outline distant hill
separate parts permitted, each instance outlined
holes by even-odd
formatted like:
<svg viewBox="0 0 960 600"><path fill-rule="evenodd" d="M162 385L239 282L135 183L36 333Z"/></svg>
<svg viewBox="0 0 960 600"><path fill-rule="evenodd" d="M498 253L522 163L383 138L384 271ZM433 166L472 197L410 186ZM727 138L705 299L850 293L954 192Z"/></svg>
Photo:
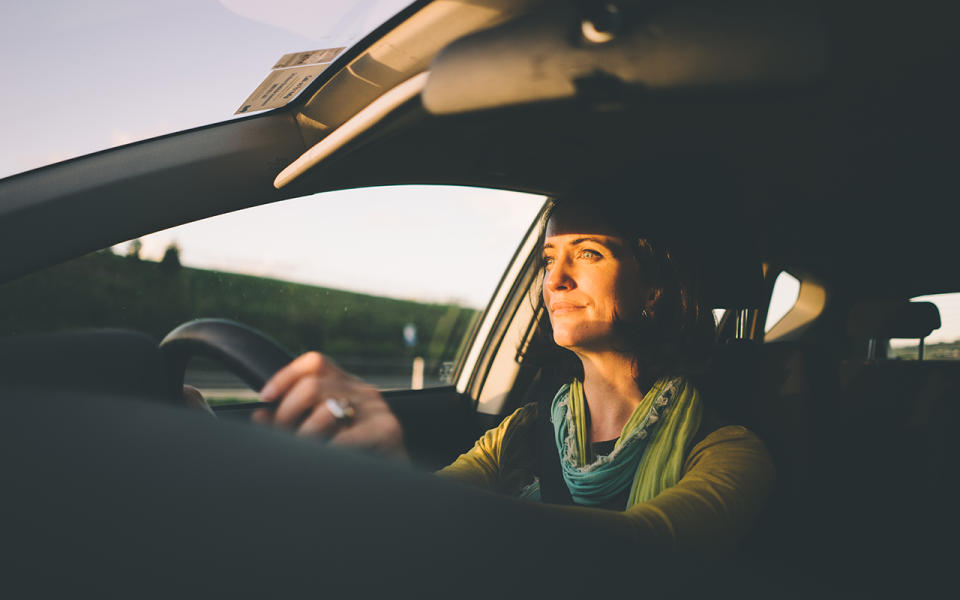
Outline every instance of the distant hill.
<svg viewBox="0 0 960 600"><path fill-rule="evenodd" d="M924 360L960 360L960 339L952 342L948 342L929 344L924 344ZM917 359L918 353L918 345L903 347L891 348L889 354L891 358L895 358L907 360L913 359Z"/></svg>
<svg viewBox="0 0 960 600"><path fill-rule="evenodd" d="M159 340L177 325L194 318L211 317L232 319L261 330L296 354L313 348L355 362L389 362L393 359L417 355L426 357L428 364L451 359L478 311L451 304L420 303L237 274L183 267L176 262L157 263L100 251L0 286L0 335L97 327L123 327L146 332ZM417 327L418 339L414 348L406 347L401 330L410 322Z"/></svg>

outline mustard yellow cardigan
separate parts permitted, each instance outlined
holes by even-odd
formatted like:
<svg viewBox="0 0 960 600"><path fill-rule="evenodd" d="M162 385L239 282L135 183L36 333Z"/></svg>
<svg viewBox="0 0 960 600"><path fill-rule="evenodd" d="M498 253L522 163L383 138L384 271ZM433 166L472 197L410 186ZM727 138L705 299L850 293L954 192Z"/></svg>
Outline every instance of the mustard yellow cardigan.
<svg viewBox="0 0 960 600"><path fill-rule="evenodd" d="M569 518L589 520L594 526L618 532L629 531L639 545L652 548L716 555L732 550L751 527L772 490L775 476L773 462L762 441L745 427L725 426L712 431L688 452L678 484L662 492L650 501L638 504L625 511L613 511L586 507L543 505L543 510L564 512ZM512 496L533 481L537 458L536 404L528 404L515 412L480 438L472 448L437 474Z"/></svg>

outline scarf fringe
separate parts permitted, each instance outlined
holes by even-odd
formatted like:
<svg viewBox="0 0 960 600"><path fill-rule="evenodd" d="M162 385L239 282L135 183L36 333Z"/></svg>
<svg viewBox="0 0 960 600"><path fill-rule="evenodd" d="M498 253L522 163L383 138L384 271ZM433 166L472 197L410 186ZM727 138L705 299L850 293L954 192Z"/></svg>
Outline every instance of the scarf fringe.
<svg viewBox="0 0 960 600"><path fill-rule="evenodd" d="M664 378L655 383L647 395L654 394L650 402L641 404L627 422L611 454L597 457L585 465L587 407L582 391L582 383L577 380L562 387L554 398L550 418L553 424L564 478L576 503L587 505L603 504L630 486L631 491L627 506L648 500L667 487L674 485L679 478L685 450L699 426L702 412L698 392L682 378Z"/></svg>

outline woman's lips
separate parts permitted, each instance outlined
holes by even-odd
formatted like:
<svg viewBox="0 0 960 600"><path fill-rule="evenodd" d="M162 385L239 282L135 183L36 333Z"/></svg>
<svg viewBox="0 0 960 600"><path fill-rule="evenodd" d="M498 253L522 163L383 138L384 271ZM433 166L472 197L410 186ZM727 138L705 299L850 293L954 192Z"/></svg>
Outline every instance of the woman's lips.
<svg viewBox="0 0 960 600"><path fill-rule="evenodd" d="M567 302L559 302L551 304L550 309L551 314L557 315L572 312L584 308L583 306Z"/></svg>

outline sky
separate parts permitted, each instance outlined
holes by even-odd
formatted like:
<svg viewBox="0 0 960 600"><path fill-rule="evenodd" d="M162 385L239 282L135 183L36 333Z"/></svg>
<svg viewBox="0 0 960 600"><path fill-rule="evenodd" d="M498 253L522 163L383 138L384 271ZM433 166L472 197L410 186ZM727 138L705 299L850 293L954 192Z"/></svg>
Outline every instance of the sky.
<svg viewBox="0 0 960 600"><path fill-rule="evenodd" d="M0 106L0 178L76 156L196 126L228 120L284 53L350 45L407 4L407 0L37 0L5 4L0 22L0 69L6 80ZM157 259L168 243L177 242L187 265L268 275L309 283L402 297L444 301L453 299L482 307L543 199L504 192L442 188L411 187L340 192L263 207L192 224L143 239L145 256ZM960 338L960 297L938 298L943 326L927 339L930 343ZM796 299L792 289L778 294L770 313L780 313ZM454 227L437 227L440 222L462 224ZM415 270L403 267L410 264L423 265Z"/></svg>

